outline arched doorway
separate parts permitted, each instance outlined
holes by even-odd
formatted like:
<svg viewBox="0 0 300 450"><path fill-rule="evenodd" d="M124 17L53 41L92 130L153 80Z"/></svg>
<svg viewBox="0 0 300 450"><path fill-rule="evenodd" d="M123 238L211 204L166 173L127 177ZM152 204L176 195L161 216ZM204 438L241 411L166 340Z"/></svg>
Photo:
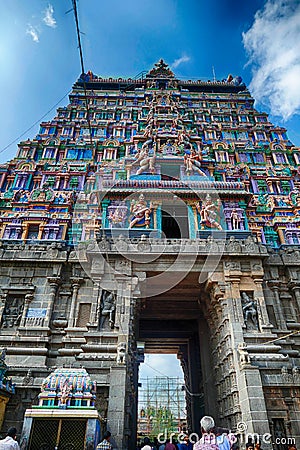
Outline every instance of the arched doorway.
<svg viewBox="0 0 300 450"><path fill-rule="evenodd" d="M143 343L145 354L176 354L182 366L184 377L184 384L187 412L187 431L200 433L199 421L202 416L209 413L216 415L216 395L209 340L210 331L204 316L199 287L198 278L196 273L191 272L184 280L171 290L155 297L145 299L143 307L138 318L136 334L137 340ZM206 295L202 293L203 300Z"/></svg>

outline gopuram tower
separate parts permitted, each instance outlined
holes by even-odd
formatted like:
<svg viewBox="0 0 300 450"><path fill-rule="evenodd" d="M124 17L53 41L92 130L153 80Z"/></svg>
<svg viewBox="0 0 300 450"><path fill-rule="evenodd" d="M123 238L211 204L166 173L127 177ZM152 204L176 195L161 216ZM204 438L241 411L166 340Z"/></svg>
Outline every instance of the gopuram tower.
<svg viewBox="0 0 300 450"><path fill-rule="evenodd" d="M95 406L102 419L101 426L110 430L119 449L135 449L137 411L138 369L145 353L175 353L179 358L184 372L189 431L199 432L199 420L203 414L212 414L219 425L235 430L242 421L248 433L286 437L300 437L300 248L300 150L289 141L285 129L272 125L267 115L254 109L254 100L240 78L231 76L221 81L181 81L161 59L150 72L138 79L102 78L90 72L81 75L74 85L68 106L59 108L53 120L41 123L39 133L34 139L20 142L16 158L0 166L1 254L0 276L1 284L1 346L6 349L6 363L17 387L7 404L3 430L13 423L21 429L25 412L38 404L39 394L56 369L63 368L86 371L84 376L96 381ZM64 408L71 408L72 386L64 380L64 392L60 384L46 387L54 398L64 398ZM262 447L271 448L272 439ZM29 433L26 437L30 449Z"/></svg>

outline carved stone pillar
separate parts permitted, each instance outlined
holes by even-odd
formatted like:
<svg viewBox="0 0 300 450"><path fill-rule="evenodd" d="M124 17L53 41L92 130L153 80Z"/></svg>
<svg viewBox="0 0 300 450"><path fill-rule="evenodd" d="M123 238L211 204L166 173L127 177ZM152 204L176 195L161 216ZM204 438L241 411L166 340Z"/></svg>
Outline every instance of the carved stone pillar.
<svg viewBox="0 0 300 450"><path fill-rule="evenodd" d="M266 180L270 193L274 193L273 182L273 180L268 178Z"/></svg>
<svg viewBox="0 0 300 450"><path fill-rule="evenodd" d="M240 263L235 261L230 261L225 263L224 268L224 272L226 284L226 297L228 301L228 311L231 322L239 323L242 327L244 323L244 319L241 305L240 292L240 287L241 277L242 273L240 267Z"/></svg>
<svg viewBox="0 0 300 450"><path fill-rule="evenodd" d="M210 326L213 331L212 338L212 350L214 366L213 369L216 379L218 395L217 396L218 405L216 410L216 414L219 418L223 426L231 427L236 425L239 419L241 413L239 404L235 399L238 394L235 367L233 360L234 345L235 341L243 339L243 332L242 328L243 320L240 301L240 278L238 273L239 265L234 263L229 267L227 264L226 271L231 268L235 273L226 278L227 283L221 282L213 283L209 292L211 301L210 312Z"/></svg>
<svg viewBox="0 0 300 450"><path fill-rule="evenodd" d="M108 418L108 428L114 437L116 449L128 448L128 443L131 439L132 430L125 426L128 422L128 412L126 409L126 399L130 392L130 376L129 369L130 367L129 360L132 356L131 354L130 335L129 331L130 325L131 284L131 279L124 274L120 274L116 276L117 286L117 293L116 312L115 327L119 329L118 343L125 343L126 347L126 354L123 363L117 362L111 367L110 374L110 384L108 410L107 416ZM120 396L120 392L125 394Z"/></svg>
<svg viewBox="0 0 300 450"><path fill-rule="evenodd" d="M8 292L7 290L3 290L0 294L0 323L2 322L2 318L3 312L5 308L5 305Z"/></svg>
<svg viewBox="0 0 300 450"><path fill-rule="evenodd" d="M25 301L21 319L20 326L25 326L26 322L26 319L29 306L33 298L33 294L29 293L25 295Z"/></svg>
<svg viewBox="0 0 300 450"><path fill-rule="evenodd" d="M102 291L101 286L101 278L96 278L98 279L94 279L93 294L93 298L97 299L95 303L92 304L91 317L92 317L91 322L91 326L96 328L99 329L100 320L101 308L101 295Z"/></svg>
<svg viewBox="0 0 300 450"><path fill-rule="evenodd" d="M184 377L184 381L186 388L185 398L186 402L187 418L187 426L190 433L192 430L192 426L191 422L192 416L191 397L192 396L188 393L191 392L191 386L189 377L188 362L187 350L186 346L181 345L178 354L178 358L180 362Z"/></svg>
<svg viewBox="0 0 300 450"><path fill-rule="evenodd" d="M269 281L268 282L268 287L270 287L274 294L274 301L275 299L274 306L274 312L276 320L277 323L279 328L283 330L287 330L286 322L285 322L282 308L279 293L280 286L280 282L276 280L271 280Z"/></svg>
<svg viewBox="0 0 300 450"><path fill-rule="evenodd" d="M254 367L249 364L240 364L240 371L239 369L237 378L239 394L239 400L242 416L242 420L246 425L246 433L256 433L261 436L270 432L267 410L262 385L260 371L259 369ZM267 450L271 450L272 446L273 445L265 443L264 446Z"/></svg>
<svg viewBox="0 0 300 450"><path fill-rule="evenodd" d="M257 276L253 275L252 277L255 283L254 301L255 300L256 300L258 305L258 311L259 323L261 330L261 331L265 331L269 332L273 326L270 324L267 310L264 296L263 287L262 285L263 279L261 276Z"/></svg>
<svg viewBox="0 0 300 450"><path fill-rule="evenodd" d="M291 281L288 285L292 291L294 295L296 301L298 312L297 310L296 319L298 323L300 320L299 316L300 312L300 287L298 283L295 283Z"/></svg>
<svg viewBox="0 0 300 450"><path fill-rule="evenodd" d="M92 321L91 325L94 327L99 328L100 321L101 307L101 298L102 288L101 284L103 276L105 269L105 265L104 258L100 257L96 254L93 254L92 264L91 271L92 279L94 280L93 293L93 298L97 299L96 303L93 302L92 307L91 313Z"/></svg>
<svg viewBox="0 0 300 450"><path fill-rule="evenodd" d="M53 307L58 287L60 283L61 282L60 277L56 276L52 277L47 277L48 282L50 286L49 293L49 297L47 307L45 320L44 325L45 326L49 327L52 314Z"/></svg>
<svg viewBox="0 0 300 450"><path fill-rule="evenodd" d="M37 240L41 240L42 238L42 237L46 223L47 222L42 222L39 227L39 230Z"/></svg>
<svg viewBox="0 0 300 450"><path fill-rule="evenodd" d="M75 326L76 318L77 300L79 288L83 281L83 278L77 277L72 277L70 280L72 284L72 294L70 311L68 323L68 328L76 327Z"/></svg>
<svg viewBox="0 0 300 450"><path fill-rule="evenodd" d="M109 396L107 416L107 428L112 434L114 442L113 443L113 447L120 450L127 448L126 442L124 442L125 429L125 404L126 394L125 396L127 381L127 373L126 366L115 365L110 368L110 381ZM120 395L121 391L124 395Z"/></svg>

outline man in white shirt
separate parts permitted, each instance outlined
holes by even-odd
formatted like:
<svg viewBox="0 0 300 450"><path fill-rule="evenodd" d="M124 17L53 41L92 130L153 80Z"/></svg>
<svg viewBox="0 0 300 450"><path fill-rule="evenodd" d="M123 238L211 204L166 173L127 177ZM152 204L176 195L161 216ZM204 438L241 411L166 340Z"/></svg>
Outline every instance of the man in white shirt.
<svg viewBox="0 0 300 450"><path fill-rule="evenodd" d="M7 433L7 437L5 439L1 440L0 441L0 450L20 450L20 448L18 442L16 441L17 429L14 427L10 427Z"/></svg>

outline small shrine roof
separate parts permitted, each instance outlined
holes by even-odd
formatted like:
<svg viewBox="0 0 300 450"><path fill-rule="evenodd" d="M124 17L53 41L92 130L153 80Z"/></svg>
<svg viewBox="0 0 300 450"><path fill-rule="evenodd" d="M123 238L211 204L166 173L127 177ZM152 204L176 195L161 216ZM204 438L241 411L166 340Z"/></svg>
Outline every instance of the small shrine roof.
<svg viewBox="0 0 300 450"><path fill-rule="evenodd" d="M146 78L175 78L174 74L168 66L163 60L162 58L158 63L154 64L154 67L150 70L146 76Z"/></svg>

